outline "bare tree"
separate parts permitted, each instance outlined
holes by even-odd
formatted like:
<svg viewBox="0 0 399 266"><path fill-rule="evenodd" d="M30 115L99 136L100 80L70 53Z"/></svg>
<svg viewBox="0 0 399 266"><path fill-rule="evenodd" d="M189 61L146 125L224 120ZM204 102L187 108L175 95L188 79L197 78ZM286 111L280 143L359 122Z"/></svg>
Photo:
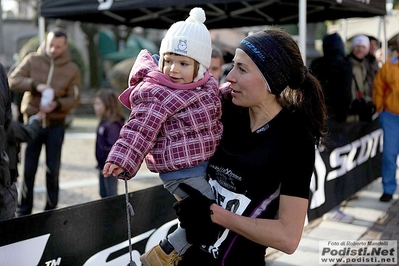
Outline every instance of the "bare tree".
<svg viewBox="0 0 399 266"><path fill-rule="evenodd" d="M86 35L86 45L89 55L89 63L90 83L90 87L98 89L100 86L100 67L98 57L98 48L95 42L95 38L98 33L99 30L97 25L92 23L80 23L80 26L82 30Z"/></svg>
<svg viewBox="0 0 399 266"><path fill-rule="evenodd" d="M15 1L25 5L33 10L34 14L34 22L37 27L38 25L38 19L40 15L40 7L43 0L17 0Z"/></svg>

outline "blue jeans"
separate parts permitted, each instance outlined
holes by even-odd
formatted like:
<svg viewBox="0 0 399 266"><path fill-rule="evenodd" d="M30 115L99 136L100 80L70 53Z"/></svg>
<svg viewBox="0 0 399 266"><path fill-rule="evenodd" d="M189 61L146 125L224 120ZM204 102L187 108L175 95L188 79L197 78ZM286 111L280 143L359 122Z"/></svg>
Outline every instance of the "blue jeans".
<svg viewBox="0 0 399 266"><path fill-rule="evenodd" d="M386 111L382 111L380 115L380 124L384 134L383 137L383 143L382 166L382 181L384 193L392 195L394 194L397 187L396 177L397 165L397 158L399 154L399 115L394 114Z"/></svg>
<svg viewBox="0 0 399 266"><path fill-rule="evenodd" d="M99 180L100 196L103 198L117 195L117 191L118 179L115 177L111 175L108 177L106 179L102 173L102 170L100 170L99 175Z"/></svg>
<svg viewBox="0 0 399 266"><path fill-rule="evenodd" d="M55 209L58 203L59 185L59 176L61 161L61 154L65 131L65 126L57 126L44 128L40 128L39 132L36 138L29 142L25 152L24 177L21 190L21 200L18 209L18 215L24 215L32 213L34 191L33 191L38 164L42 146L44 143L46 152L46 184L47 194L46 198L47 200L45 210Z"/></svg>

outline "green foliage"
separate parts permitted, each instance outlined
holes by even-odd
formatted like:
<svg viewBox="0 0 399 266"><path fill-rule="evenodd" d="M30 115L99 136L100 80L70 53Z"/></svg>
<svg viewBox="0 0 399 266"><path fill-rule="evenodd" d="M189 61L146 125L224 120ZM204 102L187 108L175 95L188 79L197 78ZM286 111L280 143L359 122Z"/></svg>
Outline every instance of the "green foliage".
<svg viewBox="0 0 399 266"><path fill-rule="evenodd" d="M68 40L68 44L71 55L71 60L79 67L82 79L84 78L86 69L85 66L82 54L81 53L73 42L69 38ZM18 55L18 62L22 61L23 57L25 56L30 52L38 51L37 50L40 44L39 38L40 37L36 36L30 39L21 49Z"/></svg>
<svg viewBox="0 0 399 266"><path fill-rule="evenodd" d="M316 40L323 39L323 38L327 33L327 24L324 22L320 22L318 23L317 24L315 30L315 34L314 39Z"/></svg>
<svg viewBox="0 0 399 266"><path fill-rule="evenodd" d="M117 63L108 71L107 76L108 79L113 89L114 89L119 93L120 93L126 89L128 85L128 79L130 71L135 62L136 58L134 57L135 58L131 58L123 60Z"/></svg>
<svg viewBox="0 0 399 266"><path fill-rule="evenodd" d="M22 60L28 53L33 52L37 50L39 46L39 37L36 36L36 37L31 38L21 49L19 52L18 57L18 62L21 62Z"/></svg>

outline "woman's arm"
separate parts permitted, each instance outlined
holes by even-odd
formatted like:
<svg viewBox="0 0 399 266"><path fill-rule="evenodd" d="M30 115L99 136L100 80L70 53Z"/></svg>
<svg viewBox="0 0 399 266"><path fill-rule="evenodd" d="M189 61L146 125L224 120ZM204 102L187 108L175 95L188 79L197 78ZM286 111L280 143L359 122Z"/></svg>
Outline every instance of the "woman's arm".
<svg viewBox="0 0 399 266"><path fill-rule="evenodd" d="M275 220L271 219L251 218L238 215L226 210L222 207L216 204L211 204L211 209L213 212L211 218L213 222L231 230L257 243L279 250L288 254L294 253L297 248L301 238L308 207L308 200L303 198L281 195L280 200L279 217Z"/></svg>

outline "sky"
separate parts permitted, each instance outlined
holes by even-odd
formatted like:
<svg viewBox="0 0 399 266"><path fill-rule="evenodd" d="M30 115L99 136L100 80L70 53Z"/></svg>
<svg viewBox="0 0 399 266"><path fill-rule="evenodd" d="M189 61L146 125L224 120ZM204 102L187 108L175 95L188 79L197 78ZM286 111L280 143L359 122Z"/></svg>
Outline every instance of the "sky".
<svg viewBox="0 0 399 266"><path fill-rule="evenodd" d="M16 2L13 0L1 0L2 5L3 9L3 13L4 12L8 10L12 10L17 8Z"/></svg>

